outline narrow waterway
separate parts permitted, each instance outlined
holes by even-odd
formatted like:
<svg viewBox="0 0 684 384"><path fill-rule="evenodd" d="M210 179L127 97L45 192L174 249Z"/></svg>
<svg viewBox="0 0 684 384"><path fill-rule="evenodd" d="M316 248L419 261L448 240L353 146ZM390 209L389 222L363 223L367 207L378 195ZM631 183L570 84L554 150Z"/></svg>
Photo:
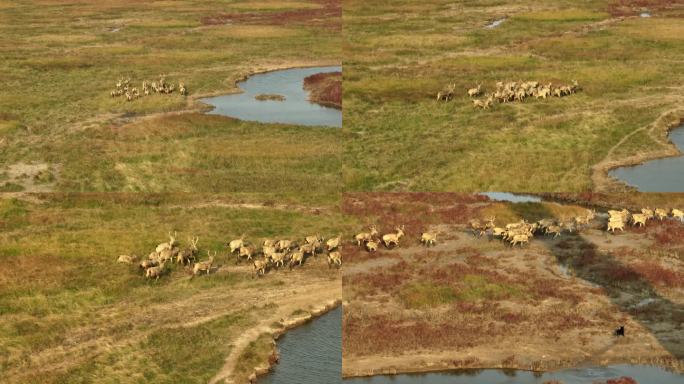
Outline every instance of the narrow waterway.
<svg viewBox="0 0 684 384"><path fill-rule="evenodd" d="M643 192L684 192L684 156L675 157L652 160L639 165L626 167L621 167L610 171L609 175L622 181L629 185L633 186ZM675 144L680 151L684 152L684 125L671 131L669 135L670 140Z"/></svg>
<svg viewBox="0 0 684 384"><path fill-rule="evenodd" d="M341 383L342 355L342 308L340 306L306 324L288 331L278 340L277 345L280 355L280 362L274 366L272 372L257 380L261 384L329 384Z"/></svg>

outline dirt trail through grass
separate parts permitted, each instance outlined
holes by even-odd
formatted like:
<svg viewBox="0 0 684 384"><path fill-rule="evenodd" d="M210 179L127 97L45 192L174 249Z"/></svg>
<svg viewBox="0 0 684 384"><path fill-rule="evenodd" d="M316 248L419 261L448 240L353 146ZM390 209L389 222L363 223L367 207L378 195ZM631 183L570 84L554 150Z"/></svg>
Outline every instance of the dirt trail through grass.
<svg viewBox="0 0 684 384"><path fill-rule="evenodd" d="M231 348L225 366L217 375L217 380L230 377L235 369L235 362L250 342L255 340L263 333L278 330L271 325L289 317L295 310L307 310L341 298L341 282L334 278L334 271L328 276L313 275L309 268L316 264L324 264L324 260L313 260L302 270L274 272L263 278L283 282L270 288L259 287L251 288L249 281L229 289L219 286L206 289L179 300L157 302L143 299L140 303L125 302L97 312L92 320L83 325L76 325L67 330L60 345L37 351L31 354L29 361L18 364L6 371L11 383L18 383L43 372L63 372L85 363L95 356L133 349L150 336L160 331L172 333L179 327L192 328L226 316L243 314L249 324L241 330L239 338L225 341ZM218 276L239 273L251 273L251 266L227 266L218 271ZM172 284L183 285L190 277L177 279Z"/></svg>
<svg viewBox="0 0 684 384"><path fill-rule="evenodd" d="M608 176L608 172L612 169L629 165L635 165L650 160L658 158L681 155L681 153L667 138L668 129L673 127L673 119L678 120L684 119L684 109L679 107L664 112L652 123L637 129L629 133L609 149L605 157L598 163L592 167L592 181L595 192L606 192L617 189L623 189L627 186ZM642 132L646 132L655 143L658 143L660 148L646 152L638 153L627 158L617 159L614 158L614 153L634 136ZM679 87L681 91L684 87Z"/></svg>

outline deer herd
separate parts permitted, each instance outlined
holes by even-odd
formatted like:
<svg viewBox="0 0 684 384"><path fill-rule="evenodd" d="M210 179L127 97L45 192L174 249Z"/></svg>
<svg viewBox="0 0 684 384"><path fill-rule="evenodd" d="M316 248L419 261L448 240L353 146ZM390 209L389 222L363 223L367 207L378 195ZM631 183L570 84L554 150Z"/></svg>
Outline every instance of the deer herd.
<svg viewBox="0 0 684 384"><path fill-rule="evenodd" d="M355 235L353 239L357 246L363 246L370 253L377 251L380 243L384 244L386 248L391 248L397 246L401 238L405 235L404 230L404 226L395 227L395 232L385 234L378 238L379 233L375 225L370 225L368 232L361 232Z"/></svg>
<svg viewBox="0 0 684 384"><path fill-rule="evenodd" d="M255 276L263 276L270 269L277 269L287 264L290 269L296 266L302 266L308 257L327 252L327 262L329 267L340 267L342 263L342 256L338 250L341 243L341 236L325 240L318 235L305 237L301 244L295 241L284 239L266 239L262 241L260 249L246 241L244 235L225 244L230 255L235 255L235 263L239 264L243 259L252 262ZM171 234L169 231L169 241L158 244L146 259L140 261L138 265L146 277L152 279L158 279L168 271L167 263L172 262L189 268L194 276L211 273L218 253L207 250L207 259L199 261L198 237L188 238L188 246L182 249L176 239L177 233ZM121 263L130 264L137 262L137 257L133 255L120 255L117 261Z"/></svg>
<svg viewBox="0 0 684 384"><path fill-rule="evenodd" d="M259 242L259 247L246 241L244 235L226 243L228 254L235 257L236 265L245 260L253 264L253 276L263 276L270 270L288 266L290 270L303 265L309 257L313 257L326 253L328 267L340 267L342 263L342 256L339 250L343 242L342 235L325 240L317 234L312 236L307 236L300 242L287 239L265 239ZM597 218L596 211L587 209L584 214L560 219L545 218L534 222L521 221L500 226L496 224L496 216L485 220L473 219L468 224L469 230L477 237L489 236L500 239L513 247L526 245L537 235L559 237L565 232L572 233L577 232L589 225ZM169 241L158 244L146 259L140 261L138 265L148 279L158 279L168 271L167 263L175 263L189 268L194 276L211 273L218 252L207 251L207 259L200 261L199 237L188 238L187 246L181 249L175 234L168 233ZM627 224L642 227L646 226L649 220L662 220L671 217L684 223L684 211L677 209L657 209L645 208L637 213L631 213L628 209L616 210L609 210L606 231L613 233L617 230L623 231ZM376 252L381 245L388 249L396 248L405 234L404 226L397 226L394 231L380 235L375 225L370 225L368 230L356 234L351 238L355 244L370 253ZM438 232L423 232L418 239L421 244L428 247L437 244ZM131 264L138 262L137 257L133 255L120 255L117 262Z"/></svg>
<svg viewBox="0 0 684 384"><path fill-rule="evenodd" d="M469 221L468 228L475 236L482 237L486 235L499 239L512 246L528 244L535 235L551 236L555 238L561 236L564 232L571 233L577 232L590 225L597 217L597 212L587 209L584 214L560 219L545 218L534 222L528 222L524 219L518 222L510 223L500 226L496 224L496 217L492 217L485 220L475 219ZM645 226L649 219L657 219L661 220L671 217L684 223L684 211L677 209L657 209L643 208L640 213L631 213L625 209L620 211L612 210L608 211L608 220L605 229L612 233L617 229L624 230L625 224L630 223L634 226ZM380 237L376 225L370 225L368 230L355 235L353 241L357 246L361 246L370 253L377 251L381 242L388 249L393 248L399 244L399 239L405 235L403 226L396 227L396 232L386 234ZM418 239L421 244L428 247L436 244L439 232L423 232Z"/></svg>
<svg viewBox="0 0 684 384"><path fill-rule="evenodd" d="M491 108L495 101L501 103L513 102L517 101L522 102L527 98L532 97L545 99L552 96L559 97L567 96L575 93L581 89L577 81L573 80L572 84L566 85L554 86L552 83L542 84L538 81L496 82L496 90L492 93L485 93L482 88L482 84L478 84L477 87L468 89L466 93L468 97L472 98L483 96L481 99L474 99L472 102L475 108L487 109ZM456 94L456 84L452 83L444 87L441 91L437 93L437 100L443 100L447 102L453 99Z"/></svg>
<svg viewBox="0 0 684 384"><path fill-rule="evenodd" d="M121 78L115 83L116 88L110 92L110 96L113 97L125 96L127 101L132 101L140 97L149 95L154 92L160 94L170 94L174 92L177 87L173 84L167 83L164 75L160 73L158 81L149 82L145 79L142 83L142 92L136 87L132 85L130 78L125 79ZM188 91L184 83L180 81L178 88L181 95L187 95Z"/></svg>
<svg viewBox="0 0 684 384"><path fill-rule="evenodd" d="M655 209L643 208L640 213L630 213L626 208L619 211L615 210L608 210L609 219L608 217L607 231L613 232L618 229L623 232L626 224L630 223L634 226L645 227L649 219L650 220L655 219L662 220L671 216L671 217L684 222L684 211L677 209L671 209L670 211L660 208Z"/></svg>
<svg viewBox="0 0 684 384"><path fill-rule="evenodd" d="M470 226L473 232L479 237L489 234L493 237L497 237L507 242L512 246L527 244L537 234L549 235L555 238L559 236L565 231L571 233L579 231L586 226L590 225L597 216L595 210L587 210L586 214L559 220L546 218L533 223L522 220L520 222L507 224L503 227L498 227L495 223L495 218L490 218L485 223L477 219L471 221ZM626 224L630 223L634 226L645 226L648 220L655 219L662 220L670 216L684 223L684 212L678 209L667 210L661 208L657 209L643 208L640 213L631 213L626 209L608 211L608 220L604 230L613 233L617 229L623 231Z"/></svg>

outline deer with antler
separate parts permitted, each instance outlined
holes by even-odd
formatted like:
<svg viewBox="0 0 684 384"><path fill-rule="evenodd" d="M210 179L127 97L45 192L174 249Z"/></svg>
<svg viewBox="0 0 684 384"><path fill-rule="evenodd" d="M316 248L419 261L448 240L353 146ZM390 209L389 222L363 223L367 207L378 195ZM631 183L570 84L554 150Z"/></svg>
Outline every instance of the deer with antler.
<svg viewBox="0 0 684 384"><path fill-rule="evenodd" d="M474 97L480 95L482 92L482 85L478 83L477 87L468 89L467 92L468 96L470 97Z"/></svg>
<svg viewBox="0 0 684 384"><path fill-rule="evenodd" d="M242 234L240 238L231 241L227 244L230 250L230 254L234 253L246 244L244 243L245 235L246 234Z"/></svg>
<svg viewBox="0 0 684 384"><path fill-rule="evenodd" d="M198 249L197 245L199 238L197 237L188 239L190 246L186 248L179 252L176 258L177 264L181 264L185 265L195 261L195 259L198 253Z"/></svg>
<svg viewBox="0 0 684 384"><path fill-rule="evenodd" d="M155 250L158 254L159 253L166 249L172 249L175 245L176 247L177 243L176 238L177 234L174 230L174 236L173 234L172 236L170 231L168 232L169 240L170 241L158 244Z"/></svg>
<svg viewBox="0 0 684 384"><path fill-rule="evenodd" d="M212 256L211 250L210 252L208 249L207 253L208 257L207 261L198 262L194 264L193 269L193 275L197 275L201 273L202 272L206 272L204 273L209 274L214 261L215 257L217 253L215 250Z"/></svg>

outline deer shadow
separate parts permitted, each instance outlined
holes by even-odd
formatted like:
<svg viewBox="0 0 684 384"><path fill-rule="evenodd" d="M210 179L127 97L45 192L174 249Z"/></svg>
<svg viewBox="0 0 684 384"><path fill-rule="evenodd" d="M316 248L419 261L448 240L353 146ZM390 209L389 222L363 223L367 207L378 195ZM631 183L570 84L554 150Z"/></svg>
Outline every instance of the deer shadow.
<svg viewBox="0 0 684 384"><path fill-rule="evenodd" d="M613 256L611 253L599 251L595 243L585 237L580 230L570 234L564 232L561 238L570 239L578 244L576 249L580 251L569 256L564 250L556 246L558 241L542 241L561 266L571 268L574 276L603 289L614 305L624 314L632 318L651 333L658 341L661 346L673 356L681 361L684 357L682 345L678 341L659 332L658 323L665 321L678 327L684 319L684 305L678 304L662 296L650 282L640 277L639 273ZM531 217L527 204L537 204L544 207L541 203L517 203L511 204L511 208L519 217L537 221L536 217ZM635 298L649 299L658 304L639 307L618 298L627 294ZM541 208L534 211L535 216L540 214L548 218L560 219L546 208ZM598 217L592 222L601 224L601 228L605 230L607 223L605 219ZM614 267L607 271L601 268L594 268L594 262ZM606 329L606 333L612 333L623 324L615 324L614 329ZM625 285L615 280L616 277L629 280ZM616 276L609 271L620 271ZM618 236L623 235L615 233L607 236ZM629 328L624 331L629 337ZM539 241L538 236L533 241Z"/></svg>

